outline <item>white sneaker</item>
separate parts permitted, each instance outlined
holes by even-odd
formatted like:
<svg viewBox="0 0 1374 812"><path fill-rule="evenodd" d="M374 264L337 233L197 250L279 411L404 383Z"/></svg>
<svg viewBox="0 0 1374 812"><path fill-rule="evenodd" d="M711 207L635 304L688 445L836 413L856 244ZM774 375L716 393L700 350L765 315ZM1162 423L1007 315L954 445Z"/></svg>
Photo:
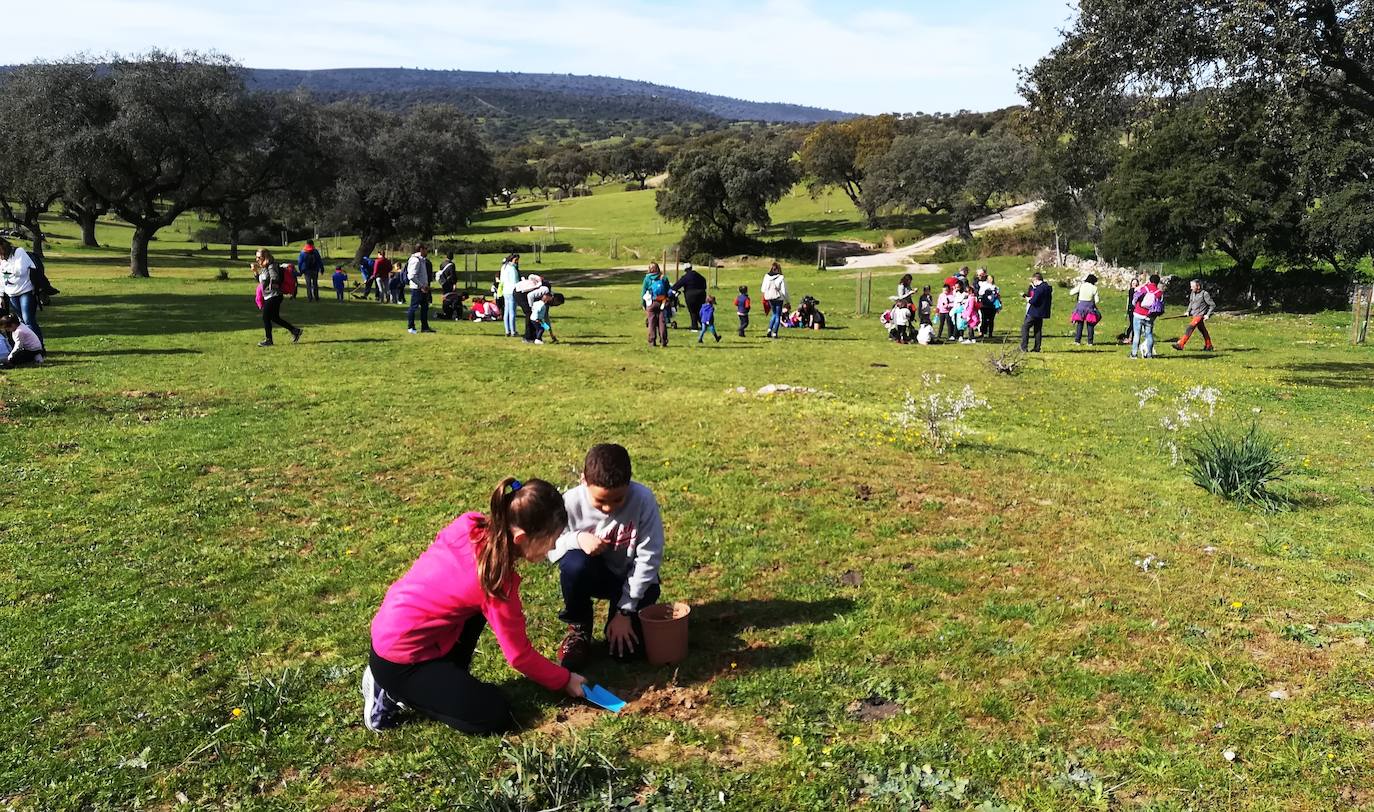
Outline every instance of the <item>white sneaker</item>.
<svg viewBox="0 0 1374 812"><path fill-rule="evenodd" d="M545 343L540 339L536 339L532 342L537 345L541 345Z"/></svg>
<svg viewBox="0 0 1374 812"><path fill-rule="evenodd" d="M407 332L410 334L418 334L418 331L414 328L408 328Z"/></svg>
<svg viewBox="0 0 1374 812"><path fill-rule="evenodd" d="M361 689L364 700L363 722L369 731L378 732L396 726L401 707L386 691L376 684L369 666L365 669L362 679Z"/></svg>

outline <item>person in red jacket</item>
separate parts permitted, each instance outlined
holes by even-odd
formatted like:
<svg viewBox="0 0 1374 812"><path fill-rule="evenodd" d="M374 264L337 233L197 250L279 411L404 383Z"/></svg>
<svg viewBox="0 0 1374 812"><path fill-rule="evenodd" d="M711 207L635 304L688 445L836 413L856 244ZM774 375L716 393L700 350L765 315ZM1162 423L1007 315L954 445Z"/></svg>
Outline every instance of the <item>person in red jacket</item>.
<svg viewBox="0 0 1374 812"><path fill-rule="evenodd" d="M387 258L385 250L379 250L377 258L374 264L374 278L378 291L378 302L393 303L389 283L393 268L393 263Z"/></svg>
<svg viewBox="0 0 1374 812"><path fill-rule="evenodd" d="M518 560L541 561L553 548L568 521L563 497L553 485L538 479L523 483L507 476L491 494L489 514L465 513L444 529L401 579L390 587L372 623L369 664L363 675L364 725L376 732L396 725L403 705L460 731L471 733L495 733L511 728L513 721L507 699L497 687L477 680L469 671L481 630L489 623L508 663L525 676L549 690L580 698L586 680L537 653L528 639L515 566Z"/></svg>

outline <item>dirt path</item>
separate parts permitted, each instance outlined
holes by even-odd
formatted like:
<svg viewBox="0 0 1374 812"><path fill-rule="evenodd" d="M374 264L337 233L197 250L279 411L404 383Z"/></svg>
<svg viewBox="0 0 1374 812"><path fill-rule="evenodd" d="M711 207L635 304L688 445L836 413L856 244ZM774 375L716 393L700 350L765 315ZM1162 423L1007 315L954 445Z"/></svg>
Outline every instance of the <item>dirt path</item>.
<svg viewBox="0 0 1374 812"><path fill-rule="evenodd" d="M951 229L928 237L914 244L893 251L863 256L853 256L846 259L843 269L866 269L910 265L914 256L927 253L958 237L957 230ZM972 222L973 231L1010 228L1030 222L1036 212L1042 204L1038 201L1017 206Z"/></svg>

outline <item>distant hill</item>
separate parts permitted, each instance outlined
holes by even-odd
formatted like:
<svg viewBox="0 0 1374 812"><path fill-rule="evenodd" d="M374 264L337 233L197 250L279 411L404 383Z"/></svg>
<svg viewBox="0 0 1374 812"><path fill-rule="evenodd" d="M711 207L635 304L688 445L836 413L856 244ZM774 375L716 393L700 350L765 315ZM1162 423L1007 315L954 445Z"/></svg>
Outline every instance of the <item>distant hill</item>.
<svg viewBox="0 0 1374 812"><path fill-rule="evenodd" d="M251 89L266 91L305 91L323 100L362 99L385 109L401 109L423 103L450 103L477 117L594 120L626 120L686 123L762 122L806 124L851 118L853 114L790 104L753 102L625 79L577 75L377 68L308 70L247 69L246 79Z"/></svg>

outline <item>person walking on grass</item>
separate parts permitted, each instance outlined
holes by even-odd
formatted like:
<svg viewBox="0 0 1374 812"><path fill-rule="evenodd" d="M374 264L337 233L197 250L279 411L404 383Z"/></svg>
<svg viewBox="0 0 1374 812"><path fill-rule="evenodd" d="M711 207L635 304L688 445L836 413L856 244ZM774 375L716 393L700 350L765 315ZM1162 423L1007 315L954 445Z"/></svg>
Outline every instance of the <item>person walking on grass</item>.
<svg viewBox="0 0 1374 812"><path fill-rule="evenodd" d="M308 301L319 301L319 278L324 270L324 263L321 255L314 245L313 240L307 240L298 256L297 267L305 279Z"/></svg>
<svg viewBox="0 0 1374 812"><path fill-rule="evenodd" d="M408 708L466 734L500 733L516 727L508 699L500 689L472 675L473 656L485 626L490 625L507 663L544 689L580 700L586 679L539 654L530 643L520 593L517 562L537 563L548 555L567 528L568 514L563 497L553 485L536 478L523 483L509 476L498 483L489 500L488 513L465 512L441 531L401 578L392 584L371 623L369 660L362 677L363 721L367 730L377 732L397 726Z"/></svg>
<svg viewBox="0 0 1374 812"><path fill-rule="evenodd" d="M717 343L721 342L721 338L715 327L714 320L716 300L715 296L707 296L705 302L701 305L697 318L699 325L698 344L703 343L705 334L710 331Z"/></svg>
<svg viewBox="0 0 1374 812"><path fill-rule="evenodd" d="M261 347L273 346L273 324L279 325L292 335L292 343L298 343L303 331L281 318L281 308L284 300L282 288L284 273L268 249L260 248L255 255L255 267L262 297L262 318L266 338L257 345Z"/></svg>
<svg viewBox="0 0 1374 812"><path fill-rule="evenodd" d="M763 298L770 304L770 319L768 333L769 338L777 339L782 325L783 314L786 306L788 296L786 283L780 263L774 261L762 281L760 291Z"/></svg>
<svg viewBox="0 0 1374 812"><path fill-rule="evenodd" d="M1000 291L994 280L985 269L980 268L977 274L975 291L980 303L980 319L979 332L981 337L988 339L993 337L996 317L1002 306Z"/></svg>
<svg viewBox="0 0 1374 812"><path fill-rule="evenodd" d="M1020 351L1025 352L1041 352L1044 321L1051 317L1052 297L1052 288L1044 279L1041 273L1037 272L1033 274L1030 286L1023 296L1027 302L1027 311L1021 330ZM1029 340L1032 333L1034 334L1034 346L1030 348Z"/></svg>
<svg viewBox="0 0 1374 812"><path fill-rule="evenodd" d="M1182 351L1192 336L1195 330L1201 332L1204 340L1204 351L1214 351L1214 346L1205 322L1210 319L1216 308L1214 300L1208 292L1203 289L1201 281L1194 278L1190 284L1190 297L1186 314L1189 319L1189 323L1182 336L1172 345L1175 350Z"/></svg>
<svg viewBox="0 0 1374 812"><path fill-rule="evenodd" d="M739 321L738 336L742 338L745 337L747 328L749 323L749 315L752 303L748 293L747 285L738 287L739 294L735 301L735 305Z"/></svg>
<svg viewBox="0 0 1374 812"><path fill-rule="evenodd" d="M438 278L442 293L446 295L455 291L457 286L458 276L453 258L454 254L451 251L447 253L445 260L441 265Z"/></svg>
<svg viewBox="0 0 1374 812"><path fill-rule="evenodd" d="M670 287L666 277L656 263L651 264L642 285L642 298L645 308L648 343L652 346L668 347L668 333L667 312Z"/></svg>
<svg viewBox="0 0 1374 812"><path fill-rule="evenodd" d="M33 279L37 266L26 250L0 237L0 276L3 282L3 295L10 311L42 341L43 334L37 320L38 294Z"/></svg>
<svg viewBox="0 0 1374 812"><path fill-rule="evenodd" d="M1125 306L1126 328L1118 337L1118 343L1127 345L1132 344L1135 332L1134 327L1134 304L1135 294L1141 283L1140 276L1134 276L1130 279L1127 290Z"/></svg>
<svg viewBox="0 0 1374 812"><path fill-rule="evenodd" d="M1161 277L1157 274L1151 274L1145 284L1136 289L1132 297L1133 312L1133 332L1130 358L1150 358L1157 357L1154 351L1155 344L1154 327L1156 318L1164 312L1163 292L1160 286Z"/></svg>
<svg viewBox="0 0 1374 812"><path fill-rule="evenodd" d="M1094 345L1095 325L1102 319L1098 307L1100 297L1097 285L1097 277L1089 273L1086 278L1072 289L1071 294L1076 297L1076 306L1070 317L1075 329L1074 345L1081 345L1085 326L1086 325L1088 347Z"/></svg>
<svg viewBox="0 0 1374 812"><path fill-rule="evenodd" d="M699 313L707 298L707 281L703 275L696 271L691 262L683 264L683 273L676 283L672 285L672 290L681 291L691 320L691 330L696 331L700 330Z"/></svg>
<svg viewBox="0 0 1374 812"><path fill-rule="evenodd" d="M419 332L430 333L438 332L430 327L428 321L431 284L433 280L433 272L432 265L427 255L428 251L426 244L420 243L415 246L415 250L408 260L406 272L409 280L410 296L410 303L407 315L409 333L416 334L415 317L419 311L421 326Z"/></svg>
<svg viewBox="0 0 1374 812"><path fill-rule="evenodd" d="M345 271L343 265L337 265L332 275L331 279L337 301L341 302L345 301L345 287L349 276Z"/></svg>

